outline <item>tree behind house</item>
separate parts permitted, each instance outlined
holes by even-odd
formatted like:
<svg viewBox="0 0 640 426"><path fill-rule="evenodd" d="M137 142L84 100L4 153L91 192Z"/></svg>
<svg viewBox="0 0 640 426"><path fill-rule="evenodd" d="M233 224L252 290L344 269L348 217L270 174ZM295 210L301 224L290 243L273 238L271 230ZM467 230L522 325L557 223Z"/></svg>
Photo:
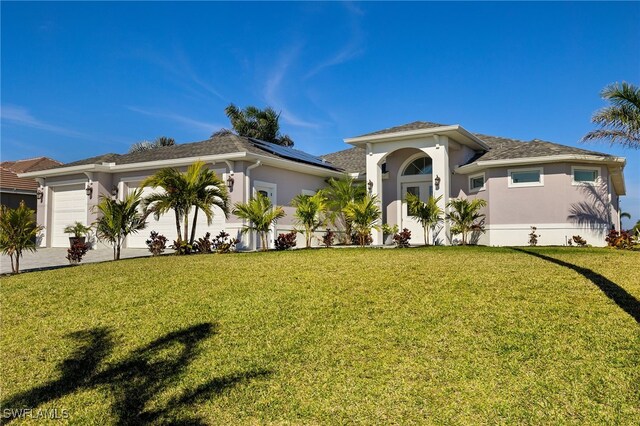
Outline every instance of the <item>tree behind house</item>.
<svg viewBox="0 0 640 426"><path fill-rule="evenodd" d="M291 147L295 144L288 135L281 134L279 120L280 114L275 112L270 106L262 110L254 106L248 106L243 109L239 109L235 104L231 104L225 108L225 113L229 119L232 126L236 133L241 136L253 138L284 146ZM223 130L215 133L225 134L224 128Z"/></svg>

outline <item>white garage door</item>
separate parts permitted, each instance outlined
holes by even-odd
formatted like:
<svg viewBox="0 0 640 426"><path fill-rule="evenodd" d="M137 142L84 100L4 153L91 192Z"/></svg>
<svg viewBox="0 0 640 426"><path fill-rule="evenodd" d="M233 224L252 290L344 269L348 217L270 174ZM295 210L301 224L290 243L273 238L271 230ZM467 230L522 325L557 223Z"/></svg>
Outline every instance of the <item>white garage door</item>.
<svg viewBox="0 0 640 426"><path fill-rule="evenodd" d="M87 197L84 184L62 186L53 188L52 205L52 225L50 230L52 239L52 247L69 247L69 235L63 232L65 227L73 224L77 221L87 225Z"/></svg>
<svg viewBox="0 0 640 426"><path fill-rule="evenodd" d="M143 230L129 236L127 243L127 247L132 248L147 248L146 241L149 237L152 230L167 237L168 240L167 247L177 238L177 233L175 223L175 212L171 210L162 215L156 220L153 214L147 218L147 227ZM207 225L206 216L200 211L198 215L198 224L196 230L196 240L202 237L206 232L210 232L212 237L224 229L225 222L225 218L222 210L216 207L214 210L214 219L210 227ZM145 187L142 192L143 197L156 192L163 191L159 188ZM189 236L191 231L193 214L193 209L189 223ZM129 193L134 192L137 188L135 185L130 185ZM181 230L183 230L183 223L181 223Z"/></svg>

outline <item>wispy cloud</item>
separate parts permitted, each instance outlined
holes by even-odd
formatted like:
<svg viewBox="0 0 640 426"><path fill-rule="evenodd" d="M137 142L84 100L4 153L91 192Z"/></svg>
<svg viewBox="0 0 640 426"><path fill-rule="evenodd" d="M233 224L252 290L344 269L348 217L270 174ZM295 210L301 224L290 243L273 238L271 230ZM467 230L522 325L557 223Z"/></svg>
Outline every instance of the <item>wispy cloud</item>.
<svg viewBox="0 0 640 426"><path fill-rule="evenodd" d="M310 78L327 68L344 63L358 56L364 52L363 44L364 40L364 34L361 28L359 17L365 13L352 2L343 2L343 4L350 14L350 29L351 35L346 44L333 55L317 65L313 68L305 75L304 79Z"/></svg>
<svg viewBox="0 0 640 426"><path fill-rule="evenodd" d="M182 47L174 46L172 54L166 55L162 55L146 49L135 53L137 57L142 57L162 68L174 77L174 82L183 89L203 99L209 99L213 97L221 100L226 101L225 96L210 82L205 79L195 70L189 57Z"/></svg>
<svg viewBox="0 0 640 426"><path fill-rule="evenodd" d="M280 91L283 79L299 54L302 47L300 43L282 54L279 62L269 75L264 88L264 98L268 104L281 113L281 117L284 122L293 126L311 128L317 128L319 124L301 119L288 108L282 99Z"/></svg>
<svg viewBox="0 0 640 426"><path fill-rule="evenodd" d="M179 114L153 111L133 106L126 106L127 109L134 112L148 116L167 119L184 125L188 128L202 130L209 133L225 126L217 123L201 121L185 116Z"/></svg>
<svg viewBox="0 0 640 426"><path fill-rule="evenodd" d="M70 137L79 138L87 138L87 135L72 129L54 125L38 119L31 114L27 108L13 105L2 105L0 108L0 117L3 122L25 127L28 127L59 134Z"/></svg>

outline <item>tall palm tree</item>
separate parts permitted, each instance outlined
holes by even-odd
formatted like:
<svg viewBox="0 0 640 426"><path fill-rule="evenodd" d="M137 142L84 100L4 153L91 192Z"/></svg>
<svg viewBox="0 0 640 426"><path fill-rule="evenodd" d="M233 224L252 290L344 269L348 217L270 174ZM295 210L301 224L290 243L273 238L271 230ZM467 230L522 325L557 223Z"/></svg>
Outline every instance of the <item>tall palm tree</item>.
<svg viewBox="0 0 640 426"><path fill-rule="evenodd" d="M462 234L462 244L467 246L467 236L470 231L477 230L484 231L482 220L487 215L480 213L480 209L487 206L486 200L480 199L475 199L471 201L464 199L453 199L446 206L451 210L445 217L452 223L451 234Z"/></svg>
<svg viewBox="0 0 640 426"><path fill-rule="evenodd" d="M377 224L378 220L382 217L382 213L378 205L378 198L367 194L364 198L358 201L352 201L344 209L345 215L351 223L358 237L360 246L364 246L371 232L371 229L379 230L380 226Z"/></svg>
<svg viewBox="0 0 640 426"><path fill-rule="evenodd" d="M326 221L324 215L326 208L326 203L324 194L322 192L318 192L312 196L299 194L292 201L291 205L297 209L294 215L298 222L300 224L304 227L305 239L307 248L311 247L311 243L313 234L318 228L325 225Z"/></svg>
<svg viewBox="0 0 640 426"><path fill-rule="evenodd" d="M227 189L224 183L214 172L207 169L205 163L201 161L196 161L183 173L173 168L162 169L141 183L142 187L146 186L159 187L165 191L149 195L144 201L144 206L146 210L155 214L156 218L170 210L174 210L177 241L193 243L197 225L198 212L203 210L209 225L213 218L213 207L218 206L227 217L229 210L229 201ZM189 216L193 206L195 210L191 231L191 239L189 235ZM183 226L183 230L181 233L181 221Z"/></svg>
<svg viewBox="0 0 640 426"><path fill-rule="evenodd" d="M182 241L181 224L188 211L188 201L185 196L186 192L186 181L178 170L171 168L165 168L160 170L153 175L144 180L140 185L142 187L150 186L156 188L160 188L164 191L151 194L145 198L142 205L147 213L153 213L156 219L171 210L174 210L175 220L175 224L178 244Z"/></svg>
<svg viewBox="0 0 640 426"><path fill-rule="evenodd" d="M608 140L612 144L619 144L623 146L638 149L640 148L640 88L632 84L626 82L610 84L602 90L601 95L603 99L607 100L612 104L595 112L592 118L592 122L602 128L587 133L582 139L582 142L601 139Z"/></svg>
<svg viewBox="0 0 640 426"><path fill-rule="evenodd" d="M11 209L4 205L0 205L0 252L9 256L10 258L12 273L19 273L20 261L24 251L36 252L36 235L45 228L36 224L35 217L35 211L27 207L22 200L16 209Z"/></svg>
<svg viewBox="0 0 640 426"><path fill-rule="evenodd" d="M254 138L288 147L295 145L288 135L281 135L280 130L279 120L280 114L270 107L267 107L262 110L254 106L248 106L244 109L240 109L232 103L225 108L225 113L230 120L232 126L238 135Z"/></svg>
<svg viewBox="0 0 640 426"><path fill-rule="evenodd" d="M443 210L437 205L443 196L436 198L430 196L427 202L422 202L419 197L413 194L407 194L407 205L409 215L415 218L421 224L423 228L425 245L429 245L428 238L429 231L433 231L438 224L443 221Z"/></svg>
<svg viewBox="0 0 640 426"><path fill-rule="evenodd" d="M232 213L238 217L247 220L249 223L243 226L242 234L252 231L256 231L261 239L262 250L265 251L268 249L268 234L271 227L274 224L285 215L284 209L279 206L273 206L269 198L258 192L257 196L246 203L238 203L234 204L234 209Z"/></svg>
<svg viewBox="0 0 640 426"><path fill-rule="evenodd" d="M350 203L363 200L367 193L364 183L357 182L351 177L347 175L340 179L330 178L327 182L328 186L321 191L325 196L329 218L337 228L343 230L345 233L343 240L344 244L351 244L352 225L351 221L345 213L345 209Z"/></svg>
<svg viewBox="0 0 640 426"><path fill-rule="evenodd" d="M148 141L146 140L141 142L135 143L129 148L129 153L142 152L151 150L162 147L175 145L175 140L172 138L164 136L159 136L153 141Z"/></svg>
<svg viewBox="0 0 640 426"><path fill-rule="evenodd" d="M147 215L141 213L139 208L142 202L142 189L139 189L128 195L122 201L114 199L109 196L101 196L99 202L96 207L101 216L95 223L96 235L99 240L109 242L113 247L114 260L119 260L120 258L122 244L127 236L146 228L146 219Z"/></svg>

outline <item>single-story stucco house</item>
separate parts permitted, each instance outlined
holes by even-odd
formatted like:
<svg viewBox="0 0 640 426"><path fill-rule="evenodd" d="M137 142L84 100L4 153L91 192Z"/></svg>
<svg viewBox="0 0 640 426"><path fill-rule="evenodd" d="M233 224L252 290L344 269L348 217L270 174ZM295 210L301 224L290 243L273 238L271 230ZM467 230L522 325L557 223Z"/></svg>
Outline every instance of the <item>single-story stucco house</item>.
<svg viewBox="0 0 640 426"><path fill-rule="evenodd" d="M274 204L285 206L286 217L276 224L269 239L296 226L290 201L298 194L311 194L325 186L329 177L339 178L346 173L366 183L369 191L380 198L384 223L410 229L413 244L423 244L420 224L407 215L405 199L407 192L425 199L430 195L439 197L442 209L453 198L484 198L488 204L484 211L486 232L476 236L479 245L527 245L530 226L536 226L540 245L565 245L573 235L579 235L595 246L605 245L604 237L610 228L620 229L619 197L625 194L624 158L539 140L524 141L472 133L459 125L445 125L427 122L414 122L344 140L351 148L319 157L299 151L231 134L220 135L201 142L181 144L138 153L101 155L41 171L24 173L20 177L36 178L44 194L38 205L38 221L45 229L41 245L48 247L64 247L69 243L62 229L76 220L88 224L96 219L94 208L100 195L121 197L136 188L143 179L164 167L185 168L196 160L203 160L228 183L232 203L245 202L258 192L268 195ZM168 213L157 220L150 216L147 231L128 237L126 247L144 247L150 231L155 230L174 240L174 216ZM227 220L219 210L212 225L208 226L200 214L198 234L223 230L237 236L244 223L232 215ZM458 236L449 234L449 225L445 223L436 238L440 244L456 244ZM256 237L244 236L240 248L256 248ZM382 244L382 232L373 231L373 244ZM152 193L153 188L144 188L144 194Z"/></svg>

